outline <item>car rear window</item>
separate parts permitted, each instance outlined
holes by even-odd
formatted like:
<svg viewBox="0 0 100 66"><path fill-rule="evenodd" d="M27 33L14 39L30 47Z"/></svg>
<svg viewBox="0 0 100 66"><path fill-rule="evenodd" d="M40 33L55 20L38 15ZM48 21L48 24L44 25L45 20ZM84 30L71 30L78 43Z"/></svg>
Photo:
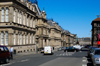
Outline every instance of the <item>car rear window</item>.
<svg viewBox="0 0 100 66"><path fill-rule="evenodd" d="M100 50L96 50L95 53L95 55L100 55Z"/></svg>

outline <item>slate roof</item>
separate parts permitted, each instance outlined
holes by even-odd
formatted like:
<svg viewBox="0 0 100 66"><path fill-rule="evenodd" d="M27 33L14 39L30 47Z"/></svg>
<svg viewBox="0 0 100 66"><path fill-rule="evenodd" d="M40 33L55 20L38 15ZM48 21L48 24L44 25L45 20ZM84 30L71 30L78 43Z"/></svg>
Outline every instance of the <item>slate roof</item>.
<svg viewBox="0 0 100 66"><path fill-rule="evenodd" d="M92 21L100 21L100 18L97 18Z"/></svg>
<svg viewBox="0 0 100 66"><path fill-rule="evenodd" d="M52 20L48 20L47 22L50 26L54 26L53 21Z"/></svg>

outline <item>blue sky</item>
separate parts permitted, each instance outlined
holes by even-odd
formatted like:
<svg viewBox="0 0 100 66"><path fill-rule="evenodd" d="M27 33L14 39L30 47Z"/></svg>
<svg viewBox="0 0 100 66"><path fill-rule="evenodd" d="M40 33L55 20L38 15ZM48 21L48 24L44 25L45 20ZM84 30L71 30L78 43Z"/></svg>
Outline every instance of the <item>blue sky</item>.
<svg viewBox="0 0 100 66"><path fill-rule="evenodd" d="M73 34L77 34L78 37L91 37L91 32L90 32L92 28L91 24L92 20L93 20L98 17L95 15L100 15L100 0L36 0L38 1L38 5L42 12L43 9L44 7L47 15L47 18L53 18L54 21L58 22L60 26L66 30L68 30Z"/></svg>

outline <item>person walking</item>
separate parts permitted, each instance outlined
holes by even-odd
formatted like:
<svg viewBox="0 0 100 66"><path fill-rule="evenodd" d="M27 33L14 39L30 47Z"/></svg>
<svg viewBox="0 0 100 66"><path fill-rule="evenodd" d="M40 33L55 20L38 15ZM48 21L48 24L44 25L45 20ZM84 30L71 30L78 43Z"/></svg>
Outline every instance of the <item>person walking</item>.
<svg viewBox="0 0 100 66"><path fill-rule="evenodd" d="M11 45L10 50L10 58L13 59L13 47Z"/></svg>

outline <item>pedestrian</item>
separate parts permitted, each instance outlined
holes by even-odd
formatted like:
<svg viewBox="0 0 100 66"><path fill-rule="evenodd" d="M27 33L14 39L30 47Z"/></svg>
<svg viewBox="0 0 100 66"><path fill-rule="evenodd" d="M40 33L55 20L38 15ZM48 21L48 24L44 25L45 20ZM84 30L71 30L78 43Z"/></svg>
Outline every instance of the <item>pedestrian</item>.
<svg viewBox="0 0 100 66"><path fill-rule="evenodd" d="M54 46L53 49L54 51Z"/></svg>
<svg viewBox="0 0 100 66"><path fill-rule="evenodd" d="M13 47L11 45L10 50L10 58L13 59Z"/></svg>

